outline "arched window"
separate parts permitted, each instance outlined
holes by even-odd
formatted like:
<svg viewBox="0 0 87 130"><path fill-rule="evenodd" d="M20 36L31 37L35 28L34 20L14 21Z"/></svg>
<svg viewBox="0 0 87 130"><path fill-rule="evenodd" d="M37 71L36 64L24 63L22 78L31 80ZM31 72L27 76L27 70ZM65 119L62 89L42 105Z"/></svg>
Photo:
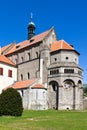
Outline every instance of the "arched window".
<svg viewBox="0 0 87 130"><path fill-rule="evenodd" d="M57 61L57 58L54 58L55 61Z"/></svg>
<svg viewBox="0 0 87 130"><path fill-rule="evenodd" d="M38 52L36 52L36 58L40 57L39 56Z"/></svg>
<svg viewBox="0 0 87 130"><path fill-rule="evenodd" d="M82 81L80 79L78 82L78 87L81 88L82 86Z"/></svg>
<svg viewBox="0 0 87 130"><path fill-rule="evenodd" d="M17 64L17 59L15 59L15 64Z"/></svg>
<svg viewBox="0 0 87 130"><path fill-rule="evenodd" d="M21 80L23 80L23 75L21 73Z"/></svg>
<svg viewBox="0 0 87 130"><path fill-rule="evenodd" d="M28 53L28 58L30 61L30 53Z"/></svg>
<svg viewBox="0 0 87 130"><path fill-rule="evenodd" d="M23 62L23 57L21 57L21 62Z"/></svg>
<svg viewBox="0 0 87 130"><path fill-rule="evenodd" d="M30 73L28 71L27 77L28 75L28 79L30 79Z"/></svg>

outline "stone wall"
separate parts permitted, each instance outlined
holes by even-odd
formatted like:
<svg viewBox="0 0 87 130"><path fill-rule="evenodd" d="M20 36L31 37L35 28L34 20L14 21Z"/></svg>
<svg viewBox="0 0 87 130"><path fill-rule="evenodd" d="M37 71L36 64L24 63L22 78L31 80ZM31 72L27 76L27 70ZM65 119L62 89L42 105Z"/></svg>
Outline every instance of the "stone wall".
<svg viewBox="0 0 87 130"><path fill-rule="evenodd" d="M87 97L84 97L83 102L83 109L87 109Z"/></svg>
<svg viewBox="0 0 87 130"><path fill-rule="evenodd" d="M18 81L22 80L21 77L22 74L23 76L23 80L25 80L35 78L39 78L39 70L40 72L39 67L39 59L37 59L23 63L19 65L18 66ZM29 73L29 78L28 76Z"/></svg>

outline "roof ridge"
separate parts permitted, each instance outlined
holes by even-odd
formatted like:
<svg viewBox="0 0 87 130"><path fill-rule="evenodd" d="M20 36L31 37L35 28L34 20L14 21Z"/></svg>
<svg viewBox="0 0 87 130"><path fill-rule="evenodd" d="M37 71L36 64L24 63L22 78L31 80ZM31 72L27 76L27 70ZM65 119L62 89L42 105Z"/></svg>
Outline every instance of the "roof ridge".
<svg viewBox="0 0 87 130"><path fill-rule="evenodd" d="M61 45L61 50L63 48L63 44L64 40L62 40Z"/></svg>
<svg viewBox="0 0 87 130"><path fill-rule="evenodd" d="M74 49L69 43L64 40L64 41L67 45L73 49Z"/></svg>
<svg viewBox="0 0 87 130"><path fill-rule="evenodd" d="M1 53L5 55L5 53L6 53L14 47L15 44L16 46L16 42L14 42L12 43L6 46L8 47L2 52Z"/></svg>
<svg viewBox="0 0 87 130"><path fill-rule="evenodd" d="M29 40L25 40L18 43L16 45L15 49L10 52L9 52L5 55L8 55L22 49L28 46L30 46L34 44L34 45L44 40L44 39L53 28L52 28L48 30L34 36ZM17 46L21 46L17 48L16 49ZM26 44L23 43L27 42L26 43ZM33 40L33 41L32 42L32 40Z"/></svg>

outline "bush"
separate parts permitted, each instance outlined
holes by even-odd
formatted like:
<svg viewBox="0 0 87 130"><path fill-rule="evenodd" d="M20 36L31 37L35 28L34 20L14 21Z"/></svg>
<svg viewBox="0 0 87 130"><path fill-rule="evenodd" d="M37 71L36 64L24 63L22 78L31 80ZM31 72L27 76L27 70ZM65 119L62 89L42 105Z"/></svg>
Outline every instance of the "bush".
<svg viewBox="0 0 87 130"><path fill-rule="evenodd" d="M17 116L21 116L23 111L22 99L19 93L20 92L16 92L18 91L12 88L8 88L8 89L3 91L0 96L0 115L4 115Z"/></svg>
<svg viewBox="0 0 87 130"><path fill-rule="evenodd" d="M84 87L83 89L84 93L86 93L87 95L87 87Z"/></svg>

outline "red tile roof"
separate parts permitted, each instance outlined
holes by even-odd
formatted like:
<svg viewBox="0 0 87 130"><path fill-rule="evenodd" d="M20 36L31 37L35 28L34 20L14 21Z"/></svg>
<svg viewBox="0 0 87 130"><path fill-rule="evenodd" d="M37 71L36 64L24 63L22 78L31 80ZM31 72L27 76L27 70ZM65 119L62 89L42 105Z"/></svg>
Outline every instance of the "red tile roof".
<svg viewBox="0 0 87 130"><path fill-rule="evenodd" d="M13 85L9 86L9 88L19 89L26 88L27 88L34 83L37 79L31 79L29 80L19 81L14 83Z"/></svg>
<svg viewBox="0 0 87 130"><path fill-rule="evenodd" d="M36 84L31 88L38 89L47 89L41 84Z"/></svg>
<svg viewBox="0 0 87 130"><path fill-rule="evenodd" d="M36 43L41 42L50 31L50 30L47 31L32 37L30 40L26 40L17 44L15 44L13 48L10 49L6 55L12 53L16 51L20 51L19 50L24 48L28 46L30 46L34 44L38 44Z"/></svg>
<svg viewBox="0 0 87 130"><path fill-rule="evenodd" d="M31 79L29 80L19 81L14 83L14 84L6 88L8 88L21 89L27 88L31 86L29 85L33 85L32 87L30 88L37 89L46 89L42 84L36 83L36 84L35 83L37 80L38 79ZM35 85L34 86L33 84L34 83Z"/></svg>
<svg viewBox="0 0 87 130"><path fill-rule="evenodd" d="M4 55L0 55L0 62L14 66L16 66L12 61L5 56Z"/></svg>
<svg viewBox="0 0 87 130"><path fill-rule="evenodd" d="M59 50L74 50L74 48L68 44L68 43L63 40L58 40L60 41L55 41L51 46L51 52L53 52Z"/></svg>
<svg viewBox="0 0 87 130"><path fill-rule="evenodd" d="M3 55L7 53L11 50L13 50L14 46L16 46L16 45L15 41L14 43L12 43L8 45L1 48L1 54L3 54Z"/></svg>
<svg viewBox="0 0 87 130"><path fill-rule="evenodd" d="M3 53L11 44L8 45L1 48L1 52Z"/></svg>

